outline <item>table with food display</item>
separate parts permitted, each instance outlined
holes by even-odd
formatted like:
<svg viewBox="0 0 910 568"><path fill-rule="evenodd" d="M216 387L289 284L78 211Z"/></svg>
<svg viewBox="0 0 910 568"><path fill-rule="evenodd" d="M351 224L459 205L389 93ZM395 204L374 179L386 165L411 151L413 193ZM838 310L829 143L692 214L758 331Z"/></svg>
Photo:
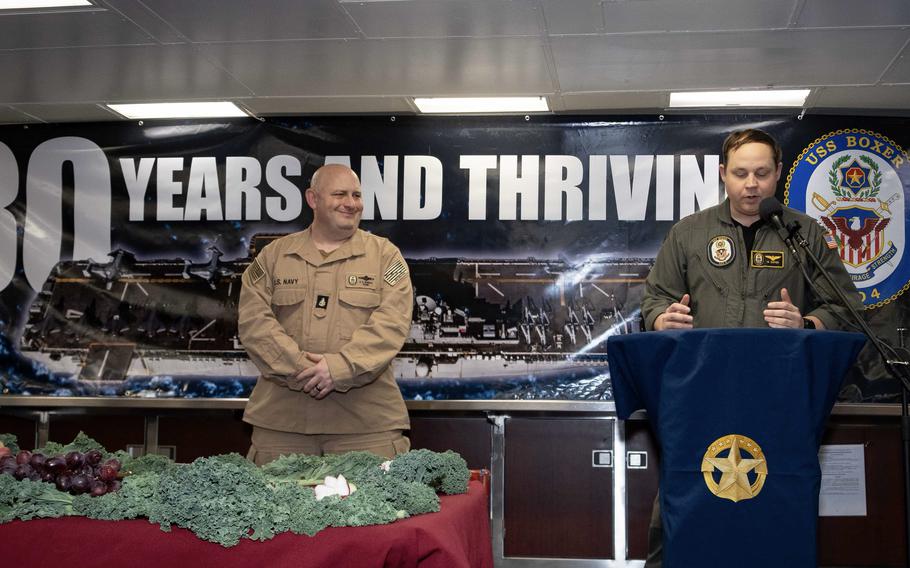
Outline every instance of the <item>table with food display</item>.
<svg viewBox="0 0 910 568"><path fill-rule="evenodd" d="M76 560L80 566L175 566L190 562L195 566L396 567L449 568L492 567L487 476L469 472L458 453L415 450L389 461L360 451L328 457L288 455L259 468L236 454L200 458L189 464L177 464L158 454L133 458L122 452L108 453L89 438L82 436L67 446L52 443L34 452L0 449L0 480L0 538L5 566L49 566Z"/></svg>

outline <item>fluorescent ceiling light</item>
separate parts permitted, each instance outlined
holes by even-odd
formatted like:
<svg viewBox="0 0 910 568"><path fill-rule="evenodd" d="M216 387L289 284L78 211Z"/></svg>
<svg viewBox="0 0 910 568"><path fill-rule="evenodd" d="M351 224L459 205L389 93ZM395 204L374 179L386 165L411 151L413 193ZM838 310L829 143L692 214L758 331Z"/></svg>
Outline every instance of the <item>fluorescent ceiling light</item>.
<svg viewBox="0 0 910 568"><path fill-rule="evenodd" d="M548 112L549 108L545 97L436 97L434 98L414 98L414 103L422 113L429 114L479 113Z"/></svg>
<svg viewBox="0 0 910 568"><path fill-rule="evenodd" d="M672 92L670 96L670 108L703 107L799 107L803 105L810 92L808 88L797 90L772 90L738 91L692 92Z"/></svg>
<svg viewBox="0 0 910 568"><path fill-rule="evenodd" d="M49 8L66 7L89 6L93 6L93 4L87 0L0 0L0 10L13 10L34 9Z"/></svg>
<svg viewBox="0 0 910 568"><path fill-rule="evenodd" d="M233 103L222 101L218 102L191 102L169 103L123 104L110 104L106 106L127 118L134 119L179 118L208 118L231 117L245 117L250 116Z"/></svg>

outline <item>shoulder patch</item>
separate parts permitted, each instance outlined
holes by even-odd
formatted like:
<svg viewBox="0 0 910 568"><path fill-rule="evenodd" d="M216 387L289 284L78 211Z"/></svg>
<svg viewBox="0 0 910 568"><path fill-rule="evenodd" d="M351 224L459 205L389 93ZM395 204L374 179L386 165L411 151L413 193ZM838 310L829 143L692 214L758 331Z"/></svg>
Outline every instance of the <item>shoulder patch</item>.
<svg viewBox="0 0 910 568"><path fill-rule="evenodd" d="M399 256L387 269L384 274L383 279L391 286L396 285L407 273L407 267L403 260Z"/></svg>
<svg viewBox="0 0 910 568"><path fill-rule="evenodd" d="M260 263L258 258L255 258L248 268L247 271L251 283L256 283L266 275Z"/></svg>
<svg viewBox="0 0 910 568"><path fill-rule="evenodd" d="M826 245L829 249L839 249L840 246L842 246L839 238L835 234L831 232L826 232L823 237L825 241Z"/></svg>

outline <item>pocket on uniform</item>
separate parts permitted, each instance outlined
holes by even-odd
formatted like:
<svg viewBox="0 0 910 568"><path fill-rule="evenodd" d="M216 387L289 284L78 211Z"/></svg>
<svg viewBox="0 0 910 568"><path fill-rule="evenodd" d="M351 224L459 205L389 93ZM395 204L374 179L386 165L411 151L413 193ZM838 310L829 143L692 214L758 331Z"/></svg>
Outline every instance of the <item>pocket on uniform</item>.
<svg viewBox="0 0 910 568"><path fill-rule="evenodd" d="M339 298L341 302L357 308L374 309L380 305L380 293L370 290L341 290L339 294Z"/></svg>
<svg viewBox="0 0 910 568"><path fill-rule="evenodd" d="M271 303L278 306L284 306L297 304L303 301L306 296L306 288L280 288L273 292Z"/></svg>
<svg viewBox="0 0 910 568"><path fill-rule="evenodd" d="M339 301L340 307L337 326L341 339L350 338L354 330L368 321L372 313L380 304L381 297L379 293L371 290L340 290L339 295Z"/></svg>
<svg viewBox="0 0 910 568"><path fill-rule="evenodd" d="M307 296L307 292L306 288L279 288L273 292L270 303L275 317L292 337L298 338L302 330L302 320L304 311L304 307L303 303Z"/></svg>

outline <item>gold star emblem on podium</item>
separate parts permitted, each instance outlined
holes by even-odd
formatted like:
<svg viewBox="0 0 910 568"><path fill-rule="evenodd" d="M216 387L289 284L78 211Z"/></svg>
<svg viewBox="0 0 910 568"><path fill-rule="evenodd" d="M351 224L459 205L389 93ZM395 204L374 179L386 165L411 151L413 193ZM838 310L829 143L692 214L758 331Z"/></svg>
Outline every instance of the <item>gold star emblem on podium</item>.
<svg viewBox="0 0 910 568"><path fill-rule="evenodd" d="M701 467L707 487L715 496L736 502L756 497L761 490L768 473L767 462L759 445L752 439L742 435L732 434L717 439L709 447L704 456ZM720 471L720 480L715 480L715 471ZM742 452L746 452L751 457L743 457ZM750 481L749 475L752 474L754 481ZM719 457L726 450L726 456Z"/></svg>

